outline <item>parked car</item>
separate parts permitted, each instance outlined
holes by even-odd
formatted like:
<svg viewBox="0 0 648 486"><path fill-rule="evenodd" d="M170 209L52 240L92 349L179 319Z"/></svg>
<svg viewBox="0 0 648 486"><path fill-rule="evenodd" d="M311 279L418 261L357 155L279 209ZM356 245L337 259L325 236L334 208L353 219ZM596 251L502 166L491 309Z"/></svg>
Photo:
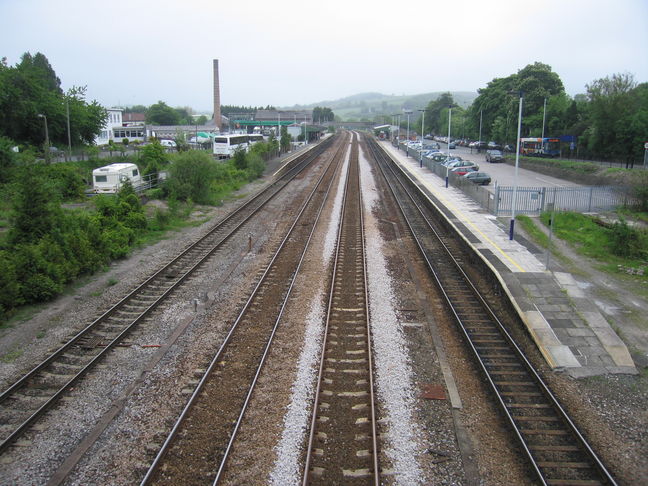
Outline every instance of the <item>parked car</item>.
<svg viewBox="0 0 648 486"><path fill-rule="evenodd" d="M480 167L475 163L471 161L467 161L459 160L457 161L451 161L444 164L442 164L450 169L453 169L459 167L476 167L476 171Z"/></svg>
<svg viewBox="0 0 648 486"><path fill-rule="evenodd" d="M491 180L490 175L484 172L474 171L476 172L469 172L463 175L464 178L476 184L485 185L490 184Z"/></svg>
<svg viewBox="0 0 648 486"><path fill-rule="evenodd" d="M476 142L473 148L475 148L479 151L480 151L487 148L487 143L482 141L477 141L479 142Z"/></svg>
<svg viewBox="0 0 648 486"><path fill-rule="evenodd" d="M491 142L488 142L487 147L488 150L500 150L501 148L501 146L497 143L493 141L489 141Z"/></svg>
<svg viewBox="0 0 648 486"><path fill-rule="evenodd" d="M456 145L455 142L451 142L448 144L448 148L451 149L456 149Z"/></svg>
<svg viewBox="0 0 648 486"><path fill-rule="evenodd" d="M476 172L480 169L476 166L458 166L450 169L450 171L458 175L462 176L468 173L472 172Z"/></svg>
<svg viewBox="0 0 648 486"><path fill-rule="evenodd" d="M498 150L488 150L486 154L486 161L492 163L499 162L503 162L504 158L502 152Z"/></svg>

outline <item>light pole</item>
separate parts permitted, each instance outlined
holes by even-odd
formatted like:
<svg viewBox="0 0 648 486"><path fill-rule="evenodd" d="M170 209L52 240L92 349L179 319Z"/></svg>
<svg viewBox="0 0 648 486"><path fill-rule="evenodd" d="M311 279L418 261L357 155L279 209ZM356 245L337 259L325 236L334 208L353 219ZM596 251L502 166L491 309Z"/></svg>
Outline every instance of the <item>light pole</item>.
<svg viewBox="0 0 648 486"><path fill-rule="evenodd" d="M420 162L420 166L422 169L423 163L422 165L423 153L423 149L424 129L424 123L425 109L419 109L418 111L422 113L421 134L421 141Z"/></svg>
<svg viewBox="0 0 648 486"><path fill-rule="evenodd" d="M542 134L542 153L544 153L545 141L544 143L545 134L545 130L546 110L546 105L547 99L545 96L544 100L543 109L543 115Z"/></svg>
<svg viewBox="0 0 648 486"><path fill-rule="evenodd" d="M67 96L66 98L66 115L67 121L68 143L68 154L70 161L71 159L71 136L70 123L69 104L69 100Z"/></svg>
<svg viewBox="0 0 648 486"><path fill-rule="evenodd" d="M542 133L542 137L544 140L545 134L545 129L546 111L546 104L547 100L545 96L544 100L543 109L543 116Z"/></svg>
<svg viewBox="0 0 648 486"><path fill-rule="evenodd" d="M50 156L48 126L47 119L46 115L42 114L37 114L38 117L44 119L45 141L45 159L46 163L50 163Z"/></svg>
<svg viewBox="0 0 648 486"><path fill-rule="evenodd" d="M478 153L482 152L481 151L481 144L482 126L482 119L483 111L484 110L480 109L480 125L479 132L478 149Z"/></svg>
<svg viewBox="0 0 648 486"><path fill-rule="evenodd" d="M449 110L448 115L449 113L448 128L448 136L447 140L448 152L448 162L450 158L450 153L451 131L451 115L452 105L449 105ZM449 166L450 165L446 164L446 168L445 187L448 188L449 184Z"/></svg>
<svg viewBox="0 0 648 486"><path fill-rule="evenodd" d="M397 130L396 137L396 146L398 150L399 148L400 128L400 116L402 116L398 113L394 114L394 116L395 117L396 117Z"/></svg>
<svg viewBox="0 0 648 486"><path fill-rule="evenodd" d="M523 102L523 92L519 91L519 104L518 123L516 147L515 172L514 173L514 185L512 198L511 215L509 234L509 239L514 240L514 234L515 216L517 193L518 175L521 129L522 110Z"/></svg>
<svg viewBox="0 0 648 486"><path fill-rule="evenodd" d="M448 160L450 157L450 152L451 132L451 119L452 109L452 105L449 105L449 111L448 130L448 136L447 140L448 148Z"/></svg>
<svg viewBox="0 0 648 486"><path fill-rule="evenodd" d="M412 110L405 110L405 112L407 115L407 128L406 137L408 143L409 141L409 133L410 119L410 115L412 112ZM409 157L409 147L410 146L406 145L406 156Z"/></svg>

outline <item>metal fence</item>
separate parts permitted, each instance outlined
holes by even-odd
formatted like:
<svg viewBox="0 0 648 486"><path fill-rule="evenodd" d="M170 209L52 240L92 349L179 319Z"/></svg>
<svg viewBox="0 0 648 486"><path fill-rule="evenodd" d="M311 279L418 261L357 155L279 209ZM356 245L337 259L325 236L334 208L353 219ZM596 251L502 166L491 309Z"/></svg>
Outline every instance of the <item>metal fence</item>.
<svg viewBox="0 0 648 486"><path fill-rule="evenodd" d="M541 212L555 210L581 212L592 212L612 210L620 206L634 205L638 202L630 196L626 188L606 186L578 187L526 187L496 186L494 191L492 203L488 209L496 216L511 214L513 201L515 197L515 212L519 214L539 215Z"/></svg>
<svg viewBox="0 0 648 486"><path fill-rule="evenodd" d="M638 204L637 200L630 195L628 188L615 186L559 187L529 187L495 186L493 192L483 186L479 186L451 172L441 164L425 157L421 158L419 152L409 148L401 143L399 148L406 152L412 158L441 178L448 178L448 184L461 190L472 198L486 210L497 217L510 215L512 211L513 193L516 192L515 198L516 202L515 214L538 215L545 211L557 210L564 211L591 212L612 210L621 206L630 206Z"/></svg>

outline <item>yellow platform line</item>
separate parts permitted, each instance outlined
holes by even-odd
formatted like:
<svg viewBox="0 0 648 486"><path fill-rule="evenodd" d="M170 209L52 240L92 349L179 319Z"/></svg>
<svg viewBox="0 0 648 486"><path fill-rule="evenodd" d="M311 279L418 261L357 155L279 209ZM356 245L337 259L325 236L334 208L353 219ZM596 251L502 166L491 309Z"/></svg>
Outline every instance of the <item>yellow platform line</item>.
<svg viewBox="0 0 648 486"><path fill-rule="evenodd" d="M429 182L421 178L421 182L440 200L456 215L461 222L469 226L491 245L505 258L521 272L527 272L521 266L502 249L476 226L455 206L441 195L431 186Z"/></svg>

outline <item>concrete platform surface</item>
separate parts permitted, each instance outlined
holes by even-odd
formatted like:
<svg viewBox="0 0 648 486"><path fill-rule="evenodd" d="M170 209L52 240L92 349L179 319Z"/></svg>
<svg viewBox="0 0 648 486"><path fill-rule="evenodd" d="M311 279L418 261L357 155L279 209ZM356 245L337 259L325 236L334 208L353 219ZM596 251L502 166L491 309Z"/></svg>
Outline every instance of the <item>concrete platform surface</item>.
<svg viewBox="0 0 648 486"><path fill-rule="evenodd" d="M544 264L524 246L517 241L509 239L509 229L461 191L453 187L445 188L445 179L437 176L424 167L419 167L419 162L396 148L389 141L383 141L378 144L396 162L422 187L432 202L444 212L449 220L495 272L547 362L554 370L563 370L576 378L610 373L637 374L631 355L623 342L592 303L586 300L571 274L547 271Z"/></svg>

